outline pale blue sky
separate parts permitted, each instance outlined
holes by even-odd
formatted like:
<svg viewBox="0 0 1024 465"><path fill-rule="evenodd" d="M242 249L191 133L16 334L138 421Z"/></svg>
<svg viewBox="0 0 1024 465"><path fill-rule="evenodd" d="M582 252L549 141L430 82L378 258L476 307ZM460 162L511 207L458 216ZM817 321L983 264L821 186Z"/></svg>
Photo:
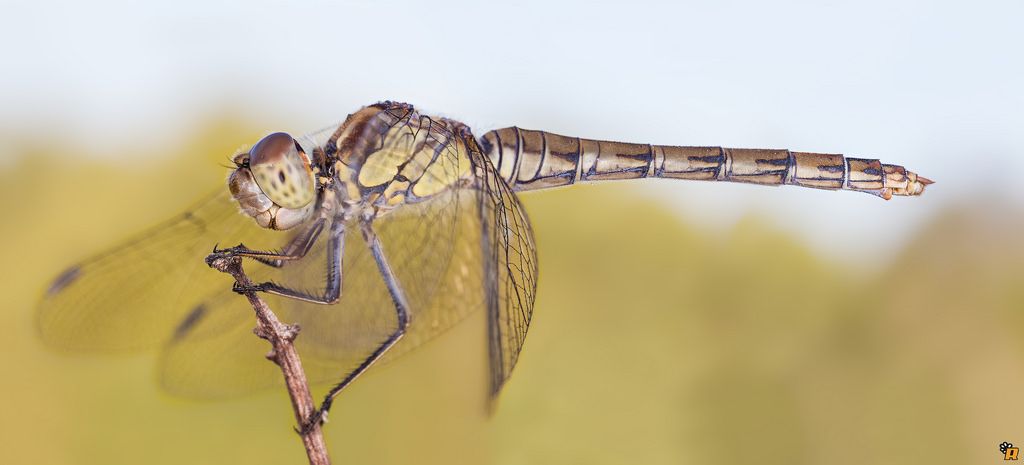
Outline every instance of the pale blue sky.
<svg viewBox="0 0 1024 465"><path fill-rule="evenodd" d="M12 133L73 139L100 153L170 141L194 131L209 109L238 104L267 129L301 133L337 121L361 105L384 99L404 100L484 130L513 124L579 136L668 144L784 148L842 153L903 164L938 181L924 198L883 202L863 194L649 181L643 189L677 207L690 221L726 225L747 212L758 211L824 248L839 241L854 243L844 254L862 256L896 244L938 208L990 189L1024 202L1016 175L1024 170L1024 32L1024 2L682 2L548 2L296 2L274 1L82 2L6 1L0 19L0 166L16 156L2 140Z"/></svg>

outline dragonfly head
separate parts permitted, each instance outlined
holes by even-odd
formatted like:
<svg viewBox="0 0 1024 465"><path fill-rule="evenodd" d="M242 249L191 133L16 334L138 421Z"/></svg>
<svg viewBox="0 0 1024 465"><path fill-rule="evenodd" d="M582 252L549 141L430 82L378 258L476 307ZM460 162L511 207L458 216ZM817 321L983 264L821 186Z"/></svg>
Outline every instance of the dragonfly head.
<svg viewBox="0 0 1024 465"><path fill-rule="evenodd" d="M289 229L309 219L315 211L317 188L309 157L292 137L285 133L274 133L263 138L247 152L233 157L236 168L229 177L229 189L244 213L254 217L258 224L263 227L281 230Z"/></svg>

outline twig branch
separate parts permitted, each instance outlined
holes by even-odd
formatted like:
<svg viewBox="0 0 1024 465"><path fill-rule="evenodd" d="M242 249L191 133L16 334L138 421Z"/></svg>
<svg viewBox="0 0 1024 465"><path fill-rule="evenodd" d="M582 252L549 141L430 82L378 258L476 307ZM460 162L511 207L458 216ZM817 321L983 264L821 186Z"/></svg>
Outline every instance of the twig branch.
<svg viewBox="0 0 1024 465"><path fill-rule="evenodd" d="M282 371L298 425L298 430L311 465L329 465L330 461L319 422L306 429L303 425L308 425L316 410L299 356L292 343L301 329L296 325L290 325L280 322L266 303L254 292L246 292L245 295L256 314L257 325L253 333L271 343L272 348L266 357L278 365ZM240 257L224 252L214 252L207 256L206 262L210 267L233 276L239 287L246 288L254 285L243 271Z"/></svg>

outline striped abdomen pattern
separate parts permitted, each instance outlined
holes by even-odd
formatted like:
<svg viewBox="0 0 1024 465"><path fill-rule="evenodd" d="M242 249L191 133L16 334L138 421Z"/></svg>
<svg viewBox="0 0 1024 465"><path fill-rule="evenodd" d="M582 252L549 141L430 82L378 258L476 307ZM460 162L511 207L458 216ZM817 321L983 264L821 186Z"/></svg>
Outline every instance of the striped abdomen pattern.
<svg viewBox="0 0 1024 465"><path fill-rule="evenodd" d="M554 187L587 181L651 177L742 182L769 185L792 185L830 190L843 189L869 193L887 199L895 195L919 195L931 181L897 165L884 164L874 159L849 158L838 154L795 152L783 149L739 149L735 148L670 146L603 141L564 136L546 132L510 127L487 132L480 142L503 179L517 191Z"/></svg>

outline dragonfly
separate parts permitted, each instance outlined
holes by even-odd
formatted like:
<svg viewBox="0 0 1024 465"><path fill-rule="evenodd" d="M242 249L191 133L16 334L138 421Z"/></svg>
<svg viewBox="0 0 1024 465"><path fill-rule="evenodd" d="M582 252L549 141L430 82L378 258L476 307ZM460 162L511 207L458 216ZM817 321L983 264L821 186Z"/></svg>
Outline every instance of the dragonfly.
<svg viewBox="0 0 1024 465"><path fill-rule="evenodd" d="M160 384L169 392L190 397L213 398L230 396L280 383L275 369L252 354L261 352L260 342L250 333L251 309L236 293L256 291L265 295L282 320L300 324L303 333L296 343L311 381L332 384L315 419L321 420L338 394L374 364L395 359L443 333L476 311L485 311L490 399L498 395L517 362L532 318L537 286L537 253L530 222L516 193L571 185L580 182L650 178L737 182L865 192L887 200L895 196L919 196L932 181L900 166L835 154L796 152L789 150L657 145L594 140L514 127L493 130L478 138L459 121L425 115L406 103L382 102L359 109L340 124L298 138L275 132L234 157L227 190L221 187L184 212L60 273L46 291L35 313L40 336L48 345L66 351L111 352L157 349ZM201 260L212 249L249 259L248 273L256 284L247 288L225 286Z"/></svg>

